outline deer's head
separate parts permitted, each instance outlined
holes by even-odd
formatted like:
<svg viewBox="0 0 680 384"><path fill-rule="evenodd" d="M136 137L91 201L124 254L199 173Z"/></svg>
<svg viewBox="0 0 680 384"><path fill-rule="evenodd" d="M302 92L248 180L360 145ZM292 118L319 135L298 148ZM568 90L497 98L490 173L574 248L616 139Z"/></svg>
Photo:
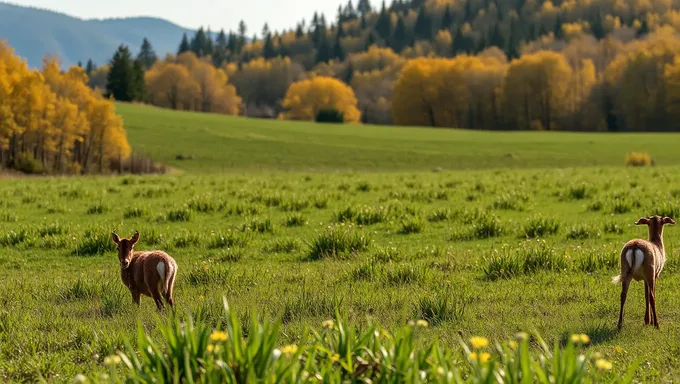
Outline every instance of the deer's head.
<svg viewBox="0 0 680 384"><path fill-rule="evenodd" d="M140 236L137 230L134 235L129 239L124 238L122 239L114 232L112 235L114 243L117 245L118 257L120 262L121 268L125 269L129 267L133 254L135 245L138 241Z"/></svg>

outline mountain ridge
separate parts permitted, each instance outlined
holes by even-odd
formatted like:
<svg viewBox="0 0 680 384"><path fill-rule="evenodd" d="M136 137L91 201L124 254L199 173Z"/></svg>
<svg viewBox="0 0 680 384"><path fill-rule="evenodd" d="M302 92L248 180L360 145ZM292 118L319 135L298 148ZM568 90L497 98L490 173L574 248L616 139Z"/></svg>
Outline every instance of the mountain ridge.
<svg viewBox="0 0 680 384"><path fill-rule="evenodd" d="M28 65L33 68L39 68L42 63L42 58L47 55L55 55L59 57L63 67L74 65L80 61L84 64L89 58L98 65L106 64L118 46L125 43L136 55L144 38L148 39L159 57L163 57L166 53L175 53L184 32L191 36L195 31L165 19L151 16L143 16L83 19L61 12L42 8L18 5L6 2L0 2L0 39L8 42L19 56L26 59Z"/></svg>

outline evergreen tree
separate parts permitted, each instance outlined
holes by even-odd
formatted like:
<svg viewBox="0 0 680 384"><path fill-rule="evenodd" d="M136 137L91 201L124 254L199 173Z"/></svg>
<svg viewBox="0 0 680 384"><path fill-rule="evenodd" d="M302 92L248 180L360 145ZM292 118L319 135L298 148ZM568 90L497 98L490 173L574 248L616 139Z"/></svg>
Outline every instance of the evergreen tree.
<svg viewBox="0 0 680 384"><path fill-rule="evenodd" d="M246 43L246 39L247 27L244 21L242 19L239 23L238 30L238 41L237 52L240 54L242 50Z"/></svg>
<svg viewBox="0 0 680 384"><path fill-rule="evenodd" d="M206 34L206 43L204 49L205 55L209 55L209 56L213 55L214 51L214 42L212 37L213 33L212 33L210 28L208 27Z"/></svg>
<svg viewBox="0 0 680 384"><path fill-rule="evenodd" d="M347 69L345 73L345 75L342 80L347 84L351 84L354 74L354 68L351 60L349 60L348 63Z"/></svg>
<svg viewBox="0 0 680 384"><path fill-rule="evenodd" d="M272 37L271 33L268 33L265 38L265 40L263 50L263 57L266 59L271 59L277 56L276 48L275 48Z"/></svg>
<svg viewBox="0 0 680 384"><path fill-rule="evenodd" d="M597 40L602 39L605 35L605 33L604 28L602 20L602 16L598 13L593 18L590 24L591 24L591 31L593 35Z"/></svg>
<svg viewBox="0 0 680 384"><path fill-rule="evenodd" d="M372 31L368 33L368 34L365 45L365 50L367 50L372 46L376 44L376 39L374 33Z"/></svg>
<svg viewBox="0 0 680 384"><path fill-rule="evenodd" d="M224 29L222 29L218 35L216 39L214 51L213 56L213 62L216 67L221 67L224 62L225 62L227 58L228 42Z"/></svg>
<svg viewBox="0 0 680 384"><path fill-rule="evenodd" d="M474 48L473 43L470 37L463 32L463 27L459 26L457 30L454 38L452 44L452 49L454 56L460 53L468 53L472 52Z"/></svg>
<svg viewBox="0 0 680 384"><path fill-rule="evenodd" d="M184 32L183 37L178 49L178 54L181 54L191 50L191 49L188 38L186 32L185 34Z"/></svg>
<svg viewBox="0 0 680 384"><path fill-rule="evenodd" d="M416 39L427 40L431 40L433 36L432 35L432 26L430 20L430 18L427 14L425 6L421 5L419 9L414 29L414 32Z"/></svg>
<svg viewBox="0 0 680 384"><path fill-rule="evenodd" d="M303 28L301 24L298 24L296 28L295 35L296 39L299 39L303 37L304 36L304 32Z"/></svg>
<svg viewBox="0 0 680 384"><path fill-rule="evenodd" d="M442 15L441 29L450 29L453 24L454 20L453 21L453 16L450 4L447 4L443 16Z"/></svg>
<svg viewBox="0 0 680 384"><path fill-rule="evenodd" d="M557 13L554 32L554 36L559 39L565 38L564 37L564 35L562 27L562 21L561 16Z"/></svg>
<svg viewBox="0 0 680 384"><path fill-rule="evenodd" d="M401 52L407 44L407 37L408 39L407 32L405 22L401 14L398 19L396 27L393 35L391 39L390 47L397 53Z"/></svg>
<svg viewBox="0 0 680 384"><path fill-rule="evenodd" d="M318 47L316 57L316 63L327 62L333 57L333 48L328 40L324 34L321 40Z"/></svg>
<svg viewBox="0 0 680 384"><path fill-rule="evenodd" d="M235 57L239 52L239 44L237 36L231 31L230 30L228 42L227 46L229 55L233 57Z"/></svg>
<svg viewBox="0 0 680 384"><path fill-rule="evenodd" d="M268 23L265 23L262 30L262 35L261 35L264 40L268 34L269 36L271 32L269 27Z"/></svg>
<svg viewBox="0 0 680 384"><path fill-rule="evenodd" d="M650 31L648 23L646 17L645 20L642 21L641 26L638 30L636 34L637 37L639 38L647 35Z"/></svg>
<svg viewBox="0 0 680 384"><path fill-rule="evenodd" d="M333 48L333 53L332 57L339 60L340 61L344 61L346 57L346 54L343 46L342 45L341 40L344 35L344 32L342 26L340 25L336 34L335 42Z"/></svg>
<svg viewBox="0 0 680 384"><path fill-rule="evenodd" d="M364 16L372 11L372 7L370 3L370 0L359 0L357 7L357 10L362 17Z"/></svg>
<svg viewBox="0 0 680 384"><path fill-rule="evenodd" d="M472 22L474 17L474 13L473 15L471 0L467 0L465 1L464 10L464 22Z"/></svg>
<svg viewBox="0 0 680 384"><path fill-rule="evenodd" d="M139 74L138 74L130 52L127 46L121 44L110 61L110 69L107 76L106 95L108 97L113 96L114 100L129 102L137 100L139 89Z"/></svg>
<svg viewBox="0 0 680 384"><path fill-rule="evenodd" d="M77 65L80 69L81 68L83 67L82 64L82 63L83 62L79 61L78 60Z"/></svg>
<svg viewBox="0 0 680 384"><path fill-rule="evenodd" d="M88 76L88 77L92 75L92 73L96 70L96 66L91 59L88 59L87 64L86 62L85 72Z"/></svg>
<svg viewBox="0 0 680 384"><path fill-rule="evenodd" d="M348 20L352 20L357 18L358 16L357 12L354 7L352 1L353 0L348 0L348 2L345 8L345 16Z"/></svg>
<svg viewBox="0 0 680 384"><path fill-rule="evenodd" d="M190 43L190 47L191 51L199 57L203 57L203 56L211 54L209 51L211 45L207 36L203 28L204 27L200 27L193 38Z"/></svg>
<svg viewBox="0 0 680 384"><path fill-rule="evenodd" d="M152 67L157 60L157 56L147 38L144 38L137 58L142 64L144 69L147 70Z"/></svg>
<svg viewBox="0 0 680 384"><path fill-rule="evenodd" d="M505 38L501 29L501 22L496 22L489 41L489 46L495 46L504 51L506 51L506 47Z"/></svg>
<svg viewBox="0 0 680 384"><path fill-rule="evenodd" d="M138 60L134 60L133 67L133 83L134 101L146 101L147 97L146 89L145 74L145 64L141 60L137 59Z"/></svg>
<svg viewBox="0 0 680 384"><path fill-rule="evenodd" d="M375 30L379 37L383 39L383 40L387 40L391 35L391 30L392 28L391 23L391 19L390 15L387 10L383 0L381 11L378 17L378 19L375 25Z"/></svg>
<svg viewBox="0 0 680 384"><path fill-rule="evenodd" d="M513 59L519 58L520 54L521 46L523 42L521 26L521 22L516 19L512 19L511 22L510 33L508 45L507 50L507 54L508 58Z"/></svg>

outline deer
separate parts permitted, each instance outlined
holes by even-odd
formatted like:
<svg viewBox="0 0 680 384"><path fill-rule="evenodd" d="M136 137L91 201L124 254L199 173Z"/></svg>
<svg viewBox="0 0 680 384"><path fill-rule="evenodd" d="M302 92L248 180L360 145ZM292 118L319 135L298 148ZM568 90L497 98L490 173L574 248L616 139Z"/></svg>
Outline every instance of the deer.
<svg viewBox="0 0 680 384"><path fill-rule="evenodd" d="M174 306L173 293L175 278L178 268L176 261L165 252L159 250L149 251L135 251L134 247L139 240L140 235L137 230L130 239L122 238L112 231L113 242L117 245L118 255L121 271L121 278L123 283L131 292L133 303L140 307L141 301L141 294L153 298L159 311L164 310L163 297L172 308Z"/></svg>
<svg viewBox="0 0 680 384"><path fill-rule="evenodd" d="M646 306L645 317L645 325L654 325L657 330L659 327L656 305L656 299L655 290L657 281L666 261L666 256L663 241L663 225L675 225L676 223L672 218L655 215L638 219L634 225L648 225L649 240L635 239L628 241L623 247L620 254L621 274L612 278L614 284L622 283L622 289L620 299L620 312L618 324L619 331L623 328L624 306L631 280L644 281Z"/></svg>

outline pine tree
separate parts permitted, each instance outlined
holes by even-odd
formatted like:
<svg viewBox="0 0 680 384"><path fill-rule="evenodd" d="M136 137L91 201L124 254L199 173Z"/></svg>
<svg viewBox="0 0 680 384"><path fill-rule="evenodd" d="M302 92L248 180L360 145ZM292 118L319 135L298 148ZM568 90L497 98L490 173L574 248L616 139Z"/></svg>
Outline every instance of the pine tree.
<svg viewBox="0 0 680 384"><path fill-rule="evenodd" d="M217 67L221 67L226 60L227 53L228 47L228 41L224 29L222 29L216 38L215 47L213 55L213 64Z"/></svg>
<svg viewBox="0 0 680 384"><path fill-rule="evenodd" d="M358 16L357 12L354 7L352 1L353 0L348 0L348 2L345 8L345 13L347 20L352 20L357 18Z"/></svg>
<svg viewBox="0 0 680 384"><path fill-rule="evenodd" d="M377 21L375 25L375 30L380 38L387 40L391 35L391 30L392 28L390 15L387 10L383 0L382 8Z"/></svg>
<svg viewBox="0 0 680 384"><path fill-rule="evenodd" d="M646 17L645 20L642 21L640 29L639 28L637 32L636 35L639 38L647 35L650 31L648 23Z"/></svg>
<svg viewBox="0 0 680 384"><path fill-rule="evenodd" d="M343 78L343 80L347 85L351 84L354 74L354 67L351 60L349 60L348 63L347 69Z"/></svg>
<svg viewBox="0 0 680 384"><path fill-rule="evenodd" d="M506 51L506 45L505 38L502 32L501 27L501 23L496 21L493 31L489 40L489 46L495 46L504 51Z"/></svg>
<svg viewBox="0 0 680 384"><path fill-rule="evenodd" d="M262 30L262 35L261 35L264 40L268 34L269 35L271 31L270 30L268 23L265 23Z"/></svg>
<svg viewBox="0 0 680 384"><path fill-rule="evenodd" d="M564 35L562 27L562 21L561 16L557 13L556 20L554 31L554 36L559 39L565 38L564 37Z"/></svg>
<svg viewBox="0 0 680 384"><path fill-rule="evenodd" d="M247 27L244 21L242 19L239 23L238 30L238 41L237 52L240 54L246 43L246 39Z"/></svg>
<svg viewBox="0 0 680 384"><path fill-rule="evenodd" d="M96 66L91 59L88 59L87 64L86 62L85 72L88 76L88 77L92 75L92 73L96 70Z"/></svg>
<svg viewBox="0 0 680 384"><path fill-rule="evenodd" d="M396 27L393 35L391 39L390 47L397 53L401 52L406 45L408 36L407 37L407 32L405 22L401 14L398 19Z"/></svg>
<svg viewBox="0 0 680 384"><path fill-rule="evenodd" d="M510 31L510 35L507 50L507 54L508 58L513 59L519 58L521 46L523 42L521 26L521 22L516 19L512 19L511 24Z"/></svg>
<svg viewBox="0 0 680 384"><path fill-rule="evenodd" d="M147 97L146 89L145 74L145 70L144 63L138 59L133 62L133 83L134 101L146 101Z"/></svg>
<svg viewBox="0 0 680 384"><path fill-rule="evenodd" d="M263 57L266 59L271 59L276 57L277 55L276 49L274 45L271 33L268 33L265 38L265 40L263 50Z"/></svg>
<svg viewBox="0 0 680 384"><path fill-rule="evenodd" d="M591 24L591 31L593 35L597 40L602 39L605 35L604 27L602 21L602 17L598 12L593 18L590 24Z"/></svg>
<svg viewBox="0 0 680 384"><path fill-rule="evenodd" d="M320 42L317 50L316 59L315 63L328 62L333 56L333 48L328 40L325 35L324 35Z"/></svg>
<svg viewBox="0 0 680 384"><path fill-rule="evenodd" d="M357 9L359 13L362 17L371 12L372 11L372 7L370 3L370 0L359 0L357 7Z"/></svg>
<svg viewBox="0 0 680 384"><path fill-rule="evenodd" d="M453 16L450 4L447 4L444 13L442 17L441 28L439 29L450 29L453 24L454 20L453 21Z"/></svg>
<svg viewBox="0 0 680 384"><path fill-rule="evenodd" d="M110 69L107 76L106 95L108 97L113 96L114 100L129 102L134 101L138 95L138 84L139 76L136 72L132 56L127 46L121 44L110 61Z"/></svg>
<svg viewBox="0 0 680 384"><path fill-rule="evenodd" d="M185 34L184 32L183 37L178 49L178 54L181 54L190 51L191 49L188 38L186 32Z"/></svg>
<svg viewBox="0 0 680 384"><path fill-rule="evenodd" d="M236 56L239 52L238 38L236 36L232 31L230 31L227 48L231 57Z"/></svg>
<svg viewBox="0 0 680 384"><path fill-rule="evenodd" d="M206 56L210 56L213 55L214 51L214 42L212 38L212 33L210 28L208 27L206 34L206 42L204 47L204 51Z"/></svg>
<svg viewBox="0 0 680 384"><path fill-rule="evenodd" d="M202 57L209 54L208 50L210 46L208 39L203 27L200 27L194 36L190 43L190 47L191 51L199 57Z"/></svg>
<svg viewBox="0 0 680 384"><path fill-rule="evenodd" d="M365 43L365 50L367 50L372 46L376 44L376 39L374 33L373 31L369 32Z"/></svg>
<svg viewBox="0 0 680 384"><path fill-rule="evenodd" d="M295 35L296 39L299 39L303 37L304 36L304 32L303 28L301 24L298 24L296 28Z"/></svg>
<svg viewBox="0 0 680 384"><path fill-rule="evenodd" d="M147 70L152 67L157 60L157 56L147 38L144 38L137 58L142 64L144 69Z"/></svg>
<svg viewBox="0 0 680 384"><path fill-rule="evenodd" d="M79 61L78 60L77 65L80 69L81 68L83 67L82 64L82 63L83 62Z"/></svg>
<svg viewBox="0 0 680 384"><path fill-rule="evenodd" d="M454 56L460 53L468 53L472 52L474 48L473 43L470 37L466 35L463 31L463 27L461 26L457 29L455 37L452 43L453 47L452 48Z"/></svg>
<svg viewBox="0 0 680 384"><path fill-rule="evenodd" d="M465 1L464 10L464 22L470 22L473 20L474 16L473 14L471 0L467 0Z"/></svg>
<svg viewBox="0 0 680 384"><path fill-rule="evenodd" d="M414 30L414 32L416 39L427 40L431 40L433 36L432 35L432 26L430 20L430 18L427 14L425 6L421 5L419 9Z"/></svg>
<svg viewBox="0 0 680 384"><path fill-rule="evenodd" d="M339 60L340 61L344 61L346 57L346 54L343 46L342 45L341 40L344 35L344 31L342 27L342 25L340 25L337 32L333 49L333 53L332 57Z"/></svg>

